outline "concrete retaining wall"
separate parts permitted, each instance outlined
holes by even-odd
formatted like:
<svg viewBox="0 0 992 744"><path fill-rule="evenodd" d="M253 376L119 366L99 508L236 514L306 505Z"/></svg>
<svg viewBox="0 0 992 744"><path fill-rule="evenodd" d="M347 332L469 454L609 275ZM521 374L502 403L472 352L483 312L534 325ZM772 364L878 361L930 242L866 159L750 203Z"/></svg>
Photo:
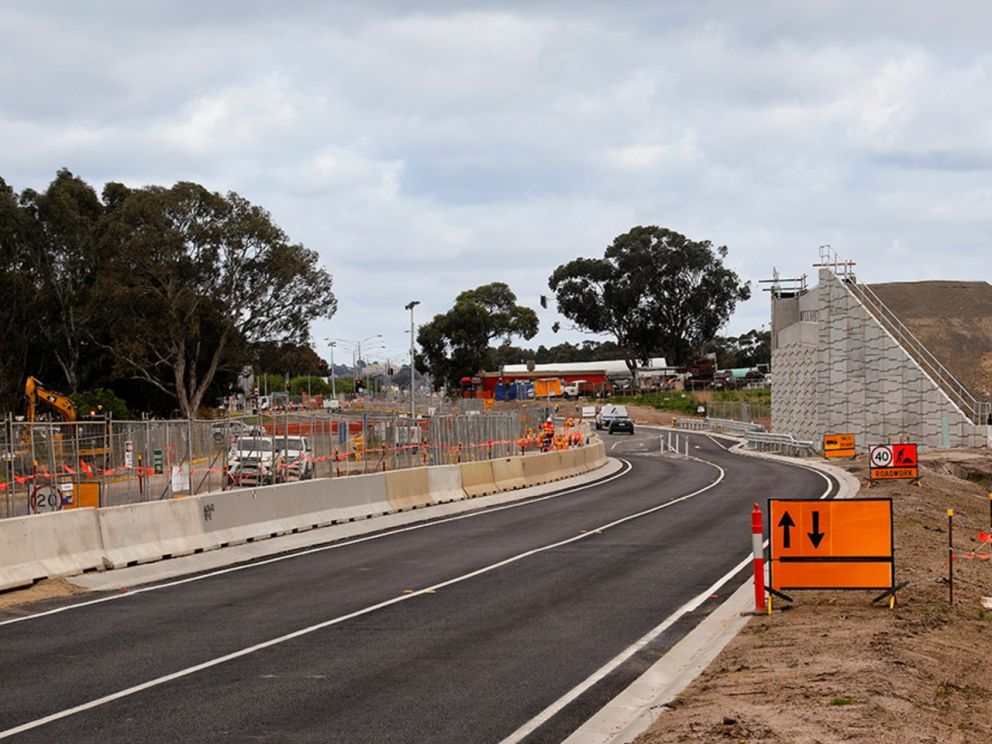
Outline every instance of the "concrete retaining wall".
<svg viewBox="0 0 992 744"><path fill-rule="evenodd" d="M827 433L854 433L859 451L865 451L869 445L904 438L930 448L987 446L987 426L973 424L839 278L822 268L815 297L817 323L815 336L807 329L799 336L780 333L772 357L773 386L772 429L817 442Z"/></svg>

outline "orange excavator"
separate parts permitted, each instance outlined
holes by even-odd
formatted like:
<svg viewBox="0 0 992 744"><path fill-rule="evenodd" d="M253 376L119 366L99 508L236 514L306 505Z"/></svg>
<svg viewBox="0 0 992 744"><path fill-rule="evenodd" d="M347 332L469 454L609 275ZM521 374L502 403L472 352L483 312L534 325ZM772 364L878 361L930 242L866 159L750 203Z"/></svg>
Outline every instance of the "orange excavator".
<svg viewBox="0 0 992 744"><path fill-rule="evenodd" d="M45 404L61 417L63 422L72 422L77 420L77 410L70 398L56 391L51 390L43 386L41 382L32 376L28 376L25 385L25 394L27 401L26 421L31 422L36 421L38 404Z"/></svg>

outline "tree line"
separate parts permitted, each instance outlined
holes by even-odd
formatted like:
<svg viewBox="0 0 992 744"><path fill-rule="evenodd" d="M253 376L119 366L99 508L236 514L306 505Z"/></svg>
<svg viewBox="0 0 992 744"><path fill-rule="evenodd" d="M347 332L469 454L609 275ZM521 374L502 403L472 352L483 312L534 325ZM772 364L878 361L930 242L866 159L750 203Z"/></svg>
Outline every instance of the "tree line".
<svg viewBox="0 0 992 744"><path fill-rule="evenodd" d="M718 337L716 332L728 321L738 302L750 298L750 286L723 263L729 249L704 241L694 241L674 231L656 226L638 226L614 239L601 258L577 258L556 268L547 281L560 313L584 333L612 336L613 341L584 344L579 348L566 344L544 351L548 362L583 361L623 358L633 374L638 363L661 355L671 367L683 364L716 343L742 360L756 330L735 341ZM537 334L538 320L534 310L516 305L516 297L506 284L495 282L457 295L453 308L422 326L417 337L421 347L418 368L431 373L435 387L457 388L461 377L530 358L542 364L541 354L531 355L510 343L514 336L528 340Z"/></svg>
<svg viewBox="0 0 992 744"><path fill-rule="evenodd" d="M106 387L145 410L189 415L228 390L236 373L273 347L309 350L309 323L316 317L330 317L337 307L330 274L318 264L317 253L289 240L266 211L233 192L222 195L190 182L133 188L111 181L100 192L67 170L60 170L44 192L27 189L18 194L0 178L0 254L5 268L0 277L0 329L4 337L4 354L0 356L0 403L6 411L19 408L24 380L30 374L67 393Z"/></svg>
<svg viewBox="0 0 992 744"><path fill-rule="evenodd" d="M291 241L265 209L232 192L220 195L192 182L134 188L111 181L100 192L67 170L60 170L43 193L28 188L18 193L0 178L0 251L5 269L0 275L0 323L5 353L0 356L0 406L7 411L20 409L24 380L31 374L64 393L89 394L87 399L109 405L116 394L134 409L160 415L192 415L232 390L241 369L324 376L328 365L311 347L310 322L333 315L337 306L330 273L318 264L317 253ZM520 305L507 283L495 282L459 293L452 307L418 329L417 371L430 374L434 388L457 390L461 377L531 359L541 363L623 358L633 371L637 363L659 355L675 366L704 351L719 351L722 366L748 366L766 359L767 337L755 331L735 339L715 335L751 289L723 263L728 249L656 226L638 226L614 239L601 258L578 258L555 268L547 282L559 312L579 330L607 339L528 350L513 344L514 339L531 340L539 330L536 310Z"/></svg>

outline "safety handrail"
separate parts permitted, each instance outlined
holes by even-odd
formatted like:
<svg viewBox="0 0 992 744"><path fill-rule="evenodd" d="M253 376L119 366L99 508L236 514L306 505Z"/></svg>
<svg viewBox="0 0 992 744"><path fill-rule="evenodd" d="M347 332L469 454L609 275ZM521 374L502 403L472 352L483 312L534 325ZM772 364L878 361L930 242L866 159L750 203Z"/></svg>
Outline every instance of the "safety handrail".
<svg viewBox="0 0 992 744"><path fill-rule="evenodd" d="M860 302L867 309L895 336L899 342L970 419L977 424L985 424L992 409L992 403L978 400L926 347L884 303L867 284L846 284Z"/></svg>

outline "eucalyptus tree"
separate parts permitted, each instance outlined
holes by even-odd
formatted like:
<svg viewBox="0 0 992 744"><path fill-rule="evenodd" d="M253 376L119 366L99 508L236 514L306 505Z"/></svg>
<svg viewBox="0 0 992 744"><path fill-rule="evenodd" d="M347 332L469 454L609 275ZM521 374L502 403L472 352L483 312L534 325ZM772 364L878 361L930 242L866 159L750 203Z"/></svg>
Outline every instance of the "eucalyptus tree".
<svg viewBox="0 0 992 744"><path fill-rule="evenodd" d="M555 294L559 312L586 331L613 335L630 368L634 372L638 360L644 361L660 350L670 365L686 361L691 352L712 338L729 319L738 301L749 299L751 287L723 263L727 255L726 246L714 247L710 241L694 241L671 230L654 226L638 226L619 236L606 248L603 258L578 258L556 268L549 280L549 286Z"/></svg>

